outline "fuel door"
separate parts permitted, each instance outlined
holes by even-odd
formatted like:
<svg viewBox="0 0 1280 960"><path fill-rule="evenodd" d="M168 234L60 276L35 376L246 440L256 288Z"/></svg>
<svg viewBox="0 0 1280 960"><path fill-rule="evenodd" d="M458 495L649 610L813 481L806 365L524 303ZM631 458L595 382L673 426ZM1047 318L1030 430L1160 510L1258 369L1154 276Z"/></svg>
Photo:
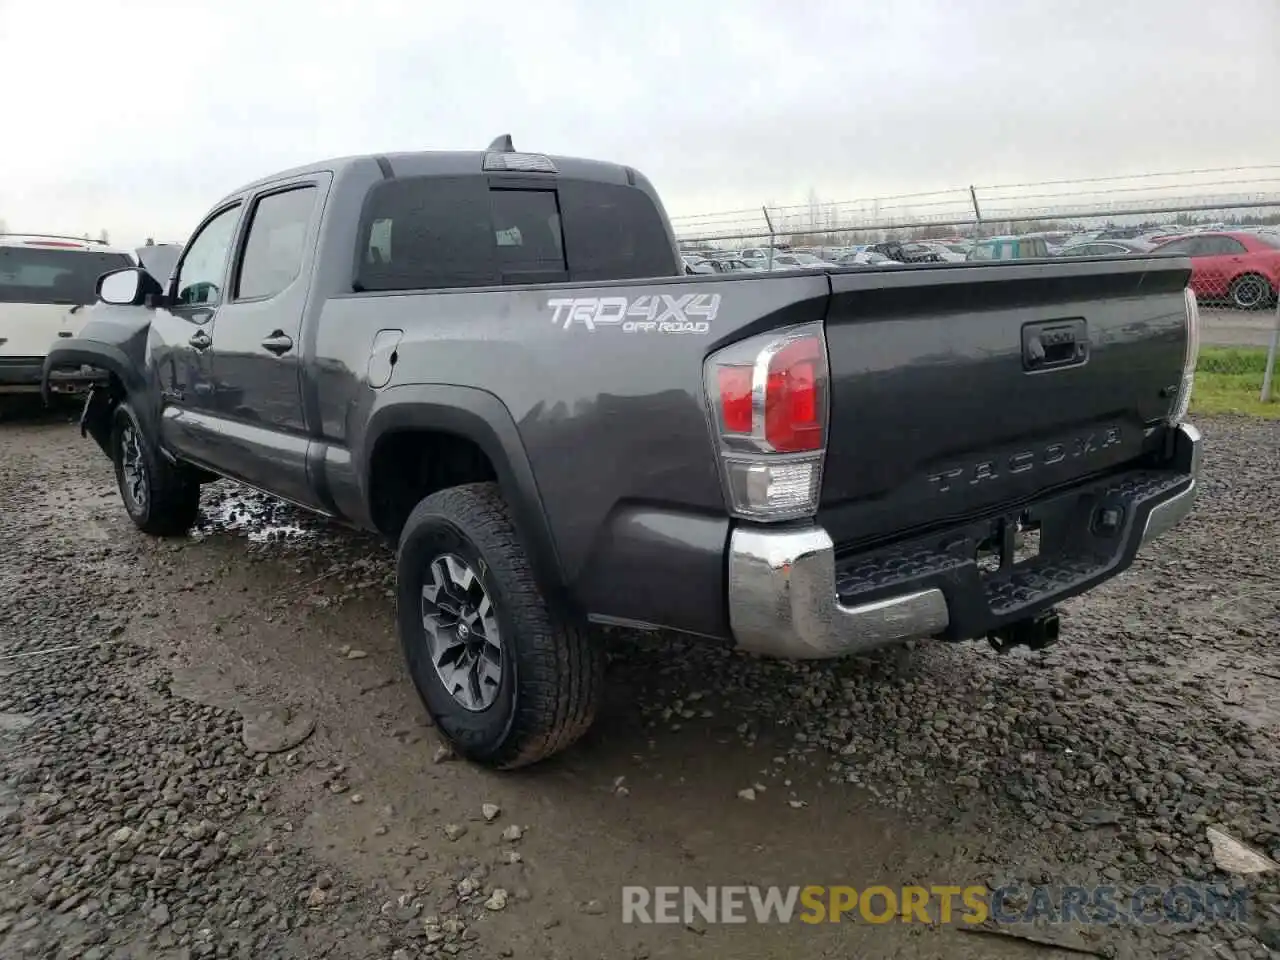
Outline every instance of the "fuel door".
<svg viewBox="0 0 1280 960"><path fill-rule="evenodd" d="M397 350L398 345L403 336L403 331L399 329L381 329L374 336L368 362L366 376L369 386L376 389L384 387L390 382L395 365L398 359Z"/></svg>

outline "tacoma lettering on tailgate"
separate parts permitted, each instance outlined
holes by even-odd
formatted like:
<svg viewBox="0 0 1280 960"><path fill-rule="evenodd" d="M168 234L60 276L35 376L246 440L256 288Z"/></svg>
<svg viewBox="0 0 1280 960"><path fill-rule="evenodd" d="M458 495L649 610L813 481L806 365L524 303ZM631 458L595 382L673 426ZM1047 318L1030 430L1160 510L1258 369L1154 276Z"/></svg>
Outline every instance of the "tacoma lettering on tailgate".
<svg viewBox="0 0 1280 960"><path fill-rule="evenodd" d="M1039 447L1017 451L1009 455L985 460L966 466L951 468L928 476L928 481L938 493L944 493L960 485L975 486L1007 476L1029 472L1041 467L1054 465L1068 459L1088 457L1120 443L1121 439L1120 428L1112 426L1065 442L1057 442Z"/></svg>

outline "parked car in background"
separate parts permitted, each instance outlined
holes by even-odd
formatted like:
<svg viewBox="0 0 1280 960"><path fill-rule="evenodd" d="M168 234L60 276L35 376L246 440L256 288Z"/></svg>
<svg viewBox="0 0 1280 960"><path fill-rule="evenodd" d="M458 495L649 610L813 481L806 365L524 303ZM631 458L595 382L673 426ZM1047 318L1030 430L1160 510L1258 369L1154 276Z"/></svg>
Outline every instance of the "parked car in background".
<svg viewBox="0 0 1280 960"><path fill-rule="evenodd" d="M102 274L135 264L131 254L99 242L61 236L0 234L0 394L39 393L44 361L56 340L77 336L86 319L84 308L96 301L96 282ZM54 386L70 391L78 388L81 381L64 376Z"/></svg>
<svg viewBox="0 0 1280 960"><path fill-rule="evenodd" d="M863 250L847 255L838 259L837 264L843 266L865 266L896 265L900 263L872 250Z"/></svg>
<svg viewBox="0 0 1280 960"><path fill-rule="evenodd" d="M714 274L747 271L758 269L739 259L717 259L707 258L702 260L685 261L686 273L691 274Z"/></svg>
<svg viewBox="0 0 1280 960"><path fill-rule="evenodd" d="M1141 240L1153 245L1184 235L1188 232L1188 229L1177 224L1168 224L1160 227L1148 230L1136 239Z"/></svg>
<svg viewBox="0 0 1280 960"><path fill-rule="evenodd" d="M151 243L144 246L136 248L134 252L138 263L154 277L162 277L167 279L172 273L181 255L183 247L181 243L165 243L157 244Z"/></svg>
<svg viewBox="0 0 1280 960"><path fill-rule="evenodd" d="M966 258L967 250L955 248L937 241L919 241L917 245L924 247L936 254L941 262L963 262Z"/></svg>
<svg viewBox="0 0 1280 960"><path fill-rule="evenodd" d="M1280 286L1280 237L1271 234L1235 231L1216 233L1200 232L1167 241L1154 248L1154 253L1190 256L1193 268L1191 286L1201 301L1225 302L1239 309L1262 309L1274 303Z"/></svg>
<svg viewBox="0 0 1280 960"><path fill-rule="evenodd" d="M1042 237L1005 236L988 238L977 241L968 253L966 259L973 261L1026 259L1045 258L1050 256L1047 243Z"/></svg>
<svg viewBox="0 0 1280 960"><path fill-rule="evenodd" d="M1119 256L1145 253L1150 251L1154 245L1138 239L1117 239L1113 240L1097 240L1070 245L1063 247L1057 255L1065 257L1086 256Z"/></svg>
<svg viewBox="0 0 1280 960"><path fill-rule="evenodd" d="M775 253L773 260L773 269L786 269L830 267L835 264L808 253Z"/></svg>
<svg viewBox="0 0 1280 960"><path fill-rule="evenodd" d="M1134 239L1141 235L1144 230L1140 227L1134 226L1132 227L1109 227L1099 232L1096 239L1103 240Z"/></svg>
<svg viewBox="0 0 1280 960"><path fill-rule="evenodd" d="M1064 247L1071 246L1092 241L1099 238L1100 231L1084 231L1073 234L1066 238L1063 245Z"/></svg>
<svg viewBox="0 0 1280 960"><path fill-rule="evenodd" d="M899 263L932 263L943 262L942 256L925 245L914 241L905 243L895 240L891 240L869 245L869 249Z"/></svg>

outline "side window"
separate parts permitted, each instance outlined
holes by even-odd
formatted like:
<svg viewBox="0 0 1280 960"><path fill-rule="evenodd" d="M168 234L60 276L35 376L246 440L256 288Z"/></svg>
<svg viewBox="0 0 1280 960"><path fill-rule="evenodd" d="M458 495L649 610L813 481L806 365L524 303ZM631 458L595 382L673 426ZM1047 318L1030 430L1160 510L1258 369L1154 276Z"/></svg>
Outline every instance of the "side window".
<svg viewBox="0 0 1280 960"><path fill-rule="evenodd" d="M1166 243L1157 248L1157 252L1164 254L1189 255L1191 251L1192 240L1188 239L1183 239Z"/></svg>
<svg viewBox="0 0 1280 960"><path fill-rule="evenodd" d="M1234 238L1224 236L1206 237L1203 241L1207 246L1206 252L1215 255L1239 255L1247 252L1245 246Z"/></svg>
<svg viewBox="0 0 1280 960"><path fill-rule="evenodd" d="M221 285L224 279L231 243L240 212L240 205L236 204L220 213L207 223L187 246L178 274L176 300L179 305L188 306L201 305L212 306L222 302Z"/></svg>
<svg viewBox="0 0 1280 960"><path fill-rule="evenodd" d="M316 190L314 186L307 186L265 196L258 200L252 214L234 295L238 299L269 298L281 292L295 280L300 271L304 253L304 246L315 202Z"/></svg>
<svg viewBox="0 0 1280 960"><path fill-rule="evenodd" d="M567 279L560 213L555 190L494 189L490 193L494 236L501 279L503 283L548 282Z"/></svg>

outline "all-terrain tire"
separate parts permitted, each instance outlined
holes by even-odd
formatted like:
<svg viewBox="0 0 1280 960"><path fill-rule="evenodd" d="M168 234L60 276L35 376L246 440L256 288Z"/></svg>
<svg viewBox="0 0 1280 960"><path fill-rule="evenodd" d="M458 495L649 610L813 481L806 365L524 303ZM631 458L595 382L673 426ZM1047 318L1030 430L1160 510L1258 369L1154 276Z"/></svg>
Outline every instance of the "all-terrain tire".
<svg viewBox="0 0 1280 960"><path fill-rule="evenodd" d="M127 402L123 402L113 411L111 449L118 486L127 512L136 526L148 534L159 536L181 536L188 532L198 517L200 484L161 457L148 438L135 412Z"/></svg>
<svg viewBox="0 0 1280 960"><path fill-rule="evenodd" d="M511 769L534 763L568 747L592 726L603 683L603 654L584 626L559 617L550 610L537 584L505 502L495 483L473 483L442 490L422 500L410 515L400 535L397 564L398 628L410 674L421 697L442 733L464 757L494 768ZM432 636L426 625L424 590L432 576L432 564L445 556L455 557L470 569L496 618L502 667L489 704L477 709L477 700L465 706L446 685L432 658Z"/></svg>

